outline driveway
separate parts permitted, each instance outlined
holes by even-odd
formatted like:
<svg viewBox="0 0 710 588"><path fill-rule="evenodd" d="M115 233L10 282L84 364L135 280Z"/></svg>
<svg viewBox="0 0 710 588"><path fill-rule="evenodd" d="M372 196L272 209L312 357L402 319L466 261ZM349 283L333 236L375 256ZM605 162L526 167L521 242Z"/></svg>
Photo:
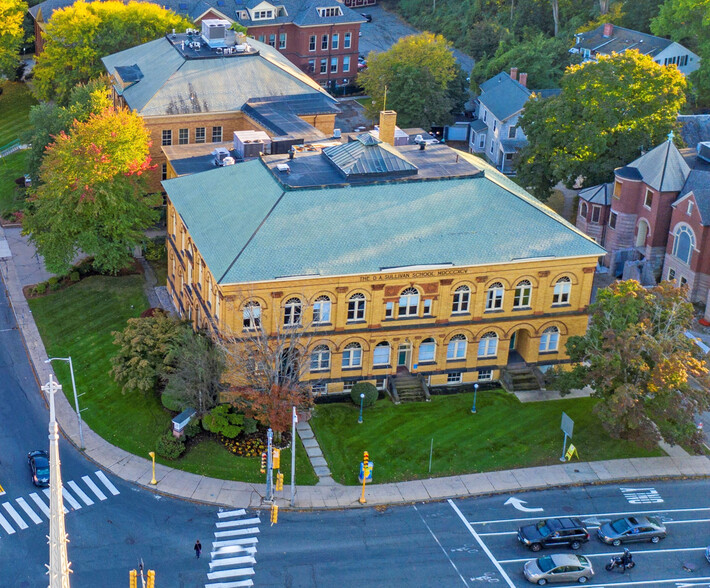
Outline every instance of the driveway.
<svg viewBox="0 0 710 588"><path fill-rule="evenodd" d="M380 52L388 50L400 38L421 32L407 23L395 14L386 10L378 5L361 8L362 12L372 16L372 22L361 24L361 36L359 40L359 51L361 55L367 55L370 51ZM475 63L474 59L455 49L454 55L464 71L469 75Z"/></svg>

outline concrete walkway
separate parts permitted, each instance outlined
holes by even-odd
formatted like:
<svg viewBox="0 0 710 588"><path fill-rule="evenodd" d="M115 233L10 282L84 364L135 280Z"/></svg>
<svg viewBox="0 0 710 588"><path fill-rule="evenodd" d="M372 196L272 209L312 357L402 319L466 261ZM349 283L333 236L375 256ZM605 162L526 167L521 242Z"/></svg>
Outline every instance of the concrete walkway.
<svg viewBox="0 0 710 588"><path fill-rule="evenodd" d="M664 477L710 477L710 460L703 456L670 457L636 458L585 463L576 462L557 465L385 484L368 485L366 494L367 506L395 504L499 493L509 493L567 485L608 483ZM156 469L157 486L150 486L151 464L149 459L131 454L110 444L84 424L85 450L86 456L102 467L125 480L171 496L234 508L261 508L266 485L213 479L157 464ZM15 265L15 259L6 255L0 259L0 273L7 291L31 361L40 383L47 383L52 365L44 364L47 354L26 300L22 292L22 283ZM295 508L359 508L360 486L345 486L329 482L326 470L321 470L322 480L315 486L296 486ZM78 448L79 442L76 414L63 394L56 397L57 419L64 435ZM318 443L308 427L300 426L298 434L314 450ZM288 482L276 503L285 508L289 507L290 490ZM0 242L6 237L0 227Z"/></svg>

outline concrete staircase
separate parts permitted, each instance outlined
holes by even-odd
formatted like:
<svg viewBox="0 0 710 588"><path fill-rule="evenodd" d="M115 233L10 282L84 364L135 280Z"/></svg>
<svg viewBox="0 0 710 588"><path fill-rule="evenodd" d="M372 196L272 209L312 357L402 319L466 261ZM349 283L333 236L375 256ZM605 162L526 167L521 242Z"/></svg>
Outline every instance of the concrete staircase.
<svg viewBox="0 0 710 588"><path fill-rule="evenodd" d="M518 365L514 367L510 366L504 370L507 374L508 377L504 378L507 386L511 388L510 392L537 390L541 387L533 368L525 365Z"/></svg>
<svg viewBox="0 0 710 588"><path fill-rule="evenodd" d="M395 379L396 389L400 402L419 402L428 400L425 390L426 384L418 377L406 371L398 372Z"/></svg>

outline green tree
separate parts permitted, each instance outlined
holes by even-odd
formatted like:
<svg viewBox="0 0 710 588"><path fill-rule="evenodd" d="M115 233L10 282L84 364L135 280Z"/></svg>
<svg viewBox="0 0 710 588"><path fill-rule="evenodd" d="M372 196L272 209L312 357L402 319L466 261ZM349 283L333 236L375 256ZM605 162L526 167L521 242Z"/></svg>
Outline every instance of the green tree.
<svg viewBox="0 0 710 588"><path fill-rule="evenodd" d="M608 181L614 169L635 159L643 148L650 148L662 142L676 124L676 117L685 100L686 80L677 68L660 66L650 57L633 50L569 67L561 81L561 94L547 99L531 99L525 106L520 123L530 143L519 154L517 165L521 183L531 187L538 198L544 200L550 195L535 178L545 178L551 185L561 180L571 188L580 176L586 186Z"/></svg>
<svg viewBox="0 0 710 588"><path fill-rule="evenodd" d="M55 99L61 106L67 103L71 90L76 84L89 81L105 72L100 58L155 39L175 29L182 30L193 25L185 18L150 2L122 2L115 0L88 3L80 0L72 5L54 12L44 34L45 44L34 71L34 78L37 95L44 100Z"/></svg>
<svg viewBox="0 0 710 588"><path fill-rule="evenodd" d="M667 281L647 291L635 280L613 283L609 288L600 290L596 301L591 307L591 318L587 335L571 337L567 343L567 350L576 367L560 378L560 388L564 393L572 387L591 386L600 400L595 409L603 425L613 437L628 439L642 445L653 446L662 438L672 444L682 443L699 444L702 439L695 425L695 415L710 409L710 380L707 362L701 351L684 333L693 324L693 306L686 300L687 288L678 289Z"/></svg>
<svg viewBox="0 0 710 588"><path fill-rule="evenodd" d="M109 108L90 116L86 122L74 121L69 133L60 132L47 150L40 172L41 184L35 188L30 197L23 222L23 229L44 259L48 269L56 273L67 272L78 250L94 257L94 266L101 271L115 273L132 261L131 249L143 240L143 232L157 220L156 197L146 197L144 172L150 168L149 135L140 116L128 111Z"/></svg>
<svg viewBox="0 0 710 588"><path fill-rule="evenodd" d="M666 0L660 8L659 14L651 23L651 28L654 34L669 37L673 40L683 44L700 56L700 68L690 75L693 93L698 105L710 106L710 0Z"/></svg>
<svg viewBox="0 0 710 588"><path fill-rule="evenodd" d="M0 45L0 75L4 75L12 78L15 70L19 63L19 52L24 40L25 35L23 27L23 18L28 9L27 3L23 0L3 0L0 4Z"/></svg>
<svg viewBox="0 0 710 588"><path fill-rule="evenodd" d="M153 316L128 319L126 328L122 331L113 333L114 343L118 348L117 354L111 358L112 366L111 372L117 382L122 385L124 393L136 390L145 393L155 391L166 379L175 363L174 351L177 343L188 328L188 324L172 317L163 312L157 312Z"/></svg>
<svg viewBox="0 0 710 588"><path fill-rule="evenodd" d="M451 111L454 106L450 92L457 78L458 68L449 43L442 36L422 33L402 38L387 51L377 54L371 53L368 60L368 67L357 79L375 104L368 104L366 108L369 115L374 118L385 105L385 88L387 89L386 108L397 110L399 123L403 126L421 126L428 128L432 123L445 124L451 120Z"/></svg>
<svg viewBox="0 0 710 588"><path fill-rule="evenodd" d="M643 32L650 33L651 31L650 25L652 19L658 15L660 8L664 0L623 0L622 7L622 19L621 23L624 27Z"/></svg>
<svg viewBox="0 0 710 588"><path fill-rule="evenodd" d="M223 404L215 407L203 417L202 422L205 430L222 435L227 438L234 439L243 431L244 415L233 412L231 405Z"/></svg>

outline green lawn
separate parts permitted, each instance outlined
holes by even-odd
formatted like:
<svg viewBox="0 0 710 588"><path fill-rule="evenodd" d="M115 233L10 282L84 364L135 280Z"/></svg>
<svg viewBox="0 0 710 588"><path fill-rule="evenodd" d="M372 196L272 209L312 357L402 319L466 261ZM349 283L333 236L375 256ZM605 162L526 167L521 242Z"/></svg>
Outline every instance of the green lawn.
<svg viewBox="0 0 710 588"><path fill-rule="evenodd" d="M20 134L28 128L29 124L28 114L31 106L37 103L28 88L24 83L6 81L0 83L3 92L0 96L0 148L13 140L20 138Z"/></svg>
<svg viewBox="0 0 710 588"><path fill-rule="evenodd" d="M121 277L93 276L57 293L28 301L45 344L49 356L72 357L78 393L83 394L79 403L87 410L81 414L89 426L98 434L113 444L135 454L146 456L149 451L154 450L157 438L168 429L173 414L165 409L156 396L137 393L124 394L109 372L111 367L110 358L115 351L111 332L123 329L128 318L135 317L148 307L144 294L142 276ZM161 463L200 474L227 479L257 482L261 480L258 458L238 458L230 453L215 440L207 439L187 451L179 461L157 460ZM299 484L314 484L317 480L303 449L297 455L297 471L300 475ZM73 402L71 383L68 367L64 362L55 362L54 369L66 395ZM286 467L281 470L290 470L290 452L284 452L282 461Z"/></svg>
<svg viewBox="0 0 710 588"><path fill-rule="evenodd" d="M22 189L15 184L15 179L24 175L27 171L27 151L19 151L0 159L0 216L5 210L13 212L24 207L24 198Z"/></svg>
<svg viewBox="0 0 710 588"><path fill-rule="evenodd" d="M629 443L610 439L592 412L595 399L588 398L529 403L520 403L515 396L499 390L478 393L477 414L471 414L472 394L466 393L448 396L433 396L430 403L414 403L395 406L387 399L378 401L375 407L364 410L364 424L357 425L358 407L350 403L318 405L311 423L335 480L347 484L357 484L357 470L364 450L368 451L371 461L375 462L374 482L381 483L431 477L428 472L430 448L433 437L432 477L534 466L559 464L562 447L563 435L559 428L561 413L565 412L575 421L574 442L582 461L665 455L660 449L643 450Z"/></svg>
<svg viewBox="0 0 710 588"><path fill-rule="evenodd" d="M152 268L156 276L157 284L159 286L166 286L167 282L167 259L163 259L159 260L149 260L148 262Z"/></svg>

